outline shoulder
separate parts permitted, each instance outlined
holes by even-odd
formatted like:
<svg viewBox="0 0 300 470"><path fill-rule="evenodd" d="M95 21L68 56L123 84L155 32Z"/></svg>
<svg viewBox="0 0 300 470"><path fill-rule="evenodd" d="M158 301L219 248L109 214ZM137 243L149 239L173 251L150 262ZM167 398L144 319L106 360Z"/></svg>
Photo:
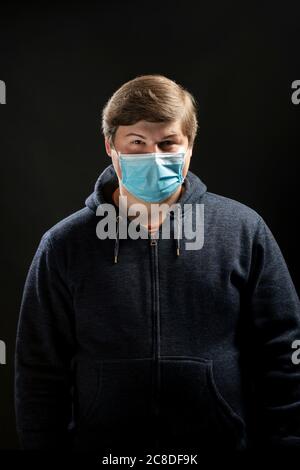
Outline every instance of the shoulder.
<svg viewBox="0 0 300 470"><path fill-rule="evenodd" d="M204 200L204 205L206 204L208 210L220 215L223 219L237 220L241 220L246 221L249 223L254 223L256 226L262 219L262 218L258 211L251 207L246 204L234 199L218 194L210 192L206 192Z"/></svg>
<svg viewBox="0 0 300 470"><path fill-rule="evenodd" d="M46 244L55 244L75 242L81 240L86 237L90 233L95 233L96 226L95 219L95 215L89 208L85 207L75 212L60 220L52 226L47 229L42 236L42 241L45 241Z"/></svg>
<svg viewBox="0 0 300 470"><path fill-rule="evenodd" d="M222 195L210 192L207 192L202 201L204 204L204 212L206 215L206 221L212 226L218 227L224 234L229 232L247 238L252 238L262 231L269 229L262 215L255 209L239 201Z"/></svg>

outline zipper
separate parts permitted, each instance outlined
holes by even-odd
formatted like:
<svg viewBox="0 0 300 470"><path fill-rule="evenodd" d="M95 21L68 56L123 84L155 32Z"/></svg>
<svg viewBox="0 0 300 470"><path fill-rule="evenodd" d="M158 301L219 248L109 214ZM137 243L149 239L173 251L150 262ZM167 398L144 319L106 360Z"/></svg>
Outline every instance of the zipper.
<svg viewBox="0 0 300 470"><path fill-rule="evenodd" d="M160 351L160 326L159 317L160 313L159 306L159 289L158 266L158 239L150 237L150 245L152 262L153 284L153 412L155 423L158 426L159 408L159 402L160 380L160 365L159 361ZM157 444L157 438L156 441Z"/></svg>

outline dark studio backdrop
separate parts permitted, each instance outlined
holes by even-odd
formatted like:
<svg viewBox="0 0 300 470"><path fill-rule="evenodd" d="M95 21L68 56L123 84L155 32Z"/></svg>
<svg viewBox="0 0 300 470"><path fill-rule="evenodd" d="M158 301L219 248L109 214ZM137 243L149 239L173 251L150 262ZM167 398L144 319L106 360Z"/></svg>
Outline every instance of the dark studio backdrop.
<svg viewBox="0 0 300 470"><path fill-rule="evenodd" d="M81 2L53 4L9 3L0 5L0 74L2 97L0 108L1 200L1 295L0 338L6 346L6 363L0 365L0 449L17 449L13 395L15 337L21 297L27 271L40 239L45 231L61 219L84 206L85 199L92 191L98 175L111 161L105 152L101 127L101 108L114 91L126 81L144 73L161 73L183 85L194 94L199 106L199 133L194 149L190 169L207 184L208 190L238 200L259 212L270 227L283 253L298 292L300 287L298 232L299 205L299 140L300 96L291 84L299 79L300 2L190 2L160 1L142 2L109 0L96 3Z"/></svg>

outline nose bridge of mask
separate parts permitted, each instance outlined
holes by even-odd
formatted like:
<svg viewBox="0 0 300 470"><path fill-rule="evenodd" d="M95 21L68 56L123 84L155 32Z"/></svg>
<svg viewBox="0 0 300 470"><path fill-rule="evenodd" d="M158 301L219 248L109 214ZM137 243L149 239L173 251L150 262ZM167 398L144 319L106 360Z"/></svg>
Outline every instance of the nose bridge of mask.
<svg viewBox="0 0 300 470"><path fill-rule="evenodd" d="M155 159L160 158L169 158L174 157L174 158L183 156L183 160L185 160L188 151L189 150L184 148L184 146L183 146L176 152L160 152L138 153L123 153L119 151L118 152L114 146L114 149L119 159L121 157L126 159L126 157L130 158L131 161L134 157L141 158L151 158Z"/></svg>

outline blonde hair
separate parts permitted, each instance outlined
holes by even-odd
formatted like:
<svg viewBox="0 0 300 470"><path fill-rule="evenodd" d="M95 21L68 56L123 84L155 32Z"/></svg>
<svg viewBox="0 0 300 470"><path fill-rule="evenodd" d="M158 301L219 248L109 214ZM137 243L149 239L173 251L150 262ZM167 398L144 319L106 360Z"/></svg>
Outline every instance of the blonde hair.
<svg viewBox="0 0 300 470"><path fill-rule="evenodd" d="M193 145L198 130L197 111L197 102L190 92L174 81L162 75L156 74L138 76L122 85L111 97L103 108L102 115L102 131L105 137L113 142L118 126L123 125L131 125L141 120L145 120L149 122L168 122L180 120L183 134L188 137L189 146Z"/></svg>

